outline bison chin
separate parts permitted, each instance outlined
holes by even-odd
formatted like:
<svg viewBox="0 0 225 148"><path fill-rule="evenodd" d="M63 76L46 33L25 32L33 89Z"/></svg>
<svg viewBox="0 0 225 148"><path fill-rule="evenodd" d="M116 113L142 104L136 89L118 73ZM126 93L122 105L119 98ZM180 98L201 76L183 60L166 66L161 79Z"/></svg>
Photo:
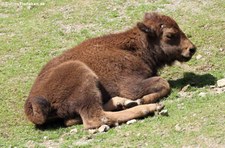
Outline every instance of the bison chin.
<svg viewBox="0 0 225 148"><path fill-rule="evenodd" d="M189 49L190 50L185 50L185 51L181 53L180 58L179 56L178 61L182 62L186 62L190 60L194 54L196 49L193 49L193 51Z"/></svg>
<svg viewBox="0 0 225 148"><path fill-rule="evenodd" d="M193 57L191 56L185 56L181 55L177 60L180 62L187 62Z"/></svg>

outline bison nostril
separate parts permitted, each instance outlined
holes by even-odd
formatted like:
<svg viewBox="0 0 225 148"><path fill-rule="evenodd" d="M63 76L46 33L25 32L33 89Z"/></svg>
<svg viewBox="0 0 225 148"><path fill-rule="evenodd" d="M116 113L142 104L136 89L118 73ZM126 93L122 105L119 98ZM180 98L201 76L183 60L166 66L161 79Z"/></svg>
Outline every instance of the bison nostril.
<svg viewBox="0 0 225 148"><path fill-rule="evenodd" d="M190 48L189 47L189 51L192 55L193 54L196 52L196 48L194 47Z"/></svg>

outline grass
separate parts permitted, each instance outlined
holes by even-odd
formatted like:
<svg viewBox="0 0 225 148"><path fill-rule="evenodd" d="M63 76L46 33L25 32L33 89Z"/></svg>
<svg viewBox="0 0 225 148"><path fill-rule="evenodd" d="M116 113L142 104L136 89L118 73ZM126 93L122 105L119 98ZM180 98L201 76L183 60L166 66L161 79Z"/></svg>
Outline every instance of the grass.
<svg viewBox="0 0 225 148"><path fill-rule="evenodd" d="M220 0L179 1L171 0L156 0L152 1L140 0L114 0L110 1L96 0L78 0L74 1L64 0L55 2L51 1L32 0L28 1L24 0L20 1L16 0L12 2L0 2L0 87L1 93L0 102L0 147L183 147L225 147L225 92L218 94L209 85L215 85L217 80L225 77L225 45L224 41L225 35L225 17L224 19L225 7L224 2ZM111 129L106 133L96 134L92 135L83 129L82 125L66 128L58 126L42 130L36 129L26 118L24 114L23 107L25 101L34 80L41 68L47 61L88 38L99 36L104 34L122 31L133 26L143 18L143 14L150 11L157 11L172 16L178 23L182 29L198 47L198 51L193 59L188 63L165 68L159 73L171 83L172 89L171 95L163 101L169 112L169 117L158 116L145 118L131 125L124 125ZM181 96L180 89L189 84L190 86ZM26 6L32 2L40 5L32 6ZM199 55L203 57L199 59L195 59ZM200 93L206 93L202 97ZM77 132L72 131L76 128Z"/></svg>

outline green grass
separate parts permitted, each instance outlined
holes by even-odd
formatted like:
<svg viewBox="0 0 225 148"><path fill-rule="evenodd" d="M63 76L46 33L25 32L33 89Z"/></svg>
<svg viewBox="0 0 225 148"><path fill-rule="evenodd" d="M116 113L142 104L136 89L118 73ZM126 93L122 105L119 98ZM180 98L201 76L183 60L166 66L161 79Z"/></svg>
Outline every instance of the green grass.
<svg viewBox="0 0 225 148"><path fill-rule="evenodd" d="M153 2L144 0L133 0L129 1L123 0L114 0L110 1L96 0L73 0L75 1L64 0L55 2L50 0L46 1L37 0L29 1L24 0L20 1L16 1L10 2L0 2L0 97L0 147L74 147L78 146L83 147L178 147L186 146L195 147L225 147L225 93L217 94L209 85L215 85L217 80L225 77L225 51L220 51L220 49L225 49L225 20L224 16L225 12L225 6L223 1L219 0L204 1L204 0L195 1L157 0ZM160 74L170 82L172 87L172 92L170 96L163 101L169 113L169 117L158 116L145 118L131 125L123 125L119 127L110 129L107 133L97 134L93 135L84 130L82 125L67 128L61 127L55 127L42 130L37 129L25 118L23 107L25 101L34 80L43 65L52 58L58 55L64 51L78 44L86 39L110 33L121 31L133 26L143 18L143 14L150 11L157 11L172 16L178 23L182 29L198 47L198 51L191 61L182 65L177 65L163 69ZM180 89L189 84L191 84L186 91L186 96L180 96ZM45 5L30 7L24 6L29 2L33 2L38 4L43 3ZM77 128L77 133L70 132L73 128ZM198 96L202 92L206 93L206 96ZM196 55L200 55L203 57L196 60Z"/></svg>

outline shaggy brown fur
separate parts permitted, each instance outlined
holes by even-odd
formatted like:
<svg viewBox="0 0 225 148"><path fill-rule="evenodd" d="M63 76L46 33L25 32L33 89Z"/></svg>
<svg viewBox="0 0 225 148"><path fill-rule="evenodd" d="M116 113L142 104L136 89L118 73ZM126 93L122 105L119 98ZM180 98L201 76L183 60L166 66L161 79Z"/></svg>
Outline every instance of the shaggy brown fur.
<svg viewBox="0 0 225 148"><path fill-rule="evenodd" d="M66 125L72 125L78 122L77 118L81 117L83 124L86 129L92 128L96 128L104 124L111 125L124 122L134 118L144 117L150 113L163 108L163 105L155 103L159 99L168 95L170 91L170 87L167 81L157 76L157 70L165 65L170 65L177 60L183 62L189 61L196 50L194 46L181 30L173 19L167 16L155 13L146 13L143 22L139 22L135 27L125 32L116 34L112 34L96 38L90 39L71 49L65 52L61 55L51 60L40 72L32 88L29 96L25 104L25 112L29 120L37 125L41 125L48 121L50 118L55 117L64 119ZM126 109L121 111L111 112L113 110L118 110L121 106ZM139 105L131 108L128 107Z"/></svg>

